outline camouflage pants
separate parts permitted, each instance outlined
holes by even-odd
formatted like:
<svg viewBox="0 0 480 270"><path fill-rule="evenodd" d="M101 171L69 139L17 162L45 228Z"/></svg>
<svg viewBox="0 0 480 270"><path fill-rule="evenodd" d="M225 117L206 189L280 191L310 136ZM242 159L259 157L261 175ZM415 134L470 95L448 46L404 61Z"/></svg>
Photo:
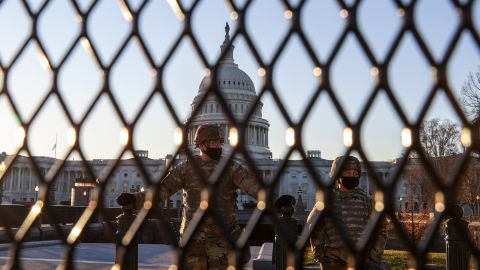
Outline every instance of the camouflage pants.
<svg viewBox="0 0 480 270"><path fill-rule="evenodd" d="M188 245L184 259L184 269L203 270L212 270L227 269L228 265L228 254L231 249L231 247L219 229L214 226L207 226L196 232ZM233 226L233 228L230 232L230 235L237 240L241 233L241 228L237 226ZM251 256L249 246L248 246L241 260L241 264L246 264L249 260ZM233 259L232 263L236 259L232 258Z"/></svg>
<svg viewBox="0 0 480 270"><path fill-rule="evenodd" d="M216 238L206 236L205 232L198 231L192 239L186 251L184 259L184 269L199 270L225 270L228 266L228 260L227 256L228 252L228 245L226 241L227 240Z"/></svg>

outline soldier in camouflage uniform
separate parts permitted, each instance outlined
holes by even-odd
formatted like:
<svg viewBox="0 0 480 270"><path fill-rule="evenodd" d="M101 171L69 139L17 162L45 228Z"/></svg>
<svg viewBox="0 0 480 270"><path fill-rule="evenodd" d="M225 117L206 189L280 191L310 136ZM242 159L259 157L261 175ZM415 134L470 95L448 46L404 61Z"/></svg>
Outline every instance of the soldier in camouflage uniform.
<svg viewBox="0 0 480 270"><path fill-rule="evenodd" d="M222 152L222 146L224 142L223 135L219 127L215 125L202 125L196 132L194 141L200 152L199 156L194 157L195 160L189 160L176 166L161 180L159 196L160 201L167 199L179 190L183 188L183 216L180 231L180 240L192 219L201 202L201 194L205 186L193 168L193 161L197 164L207 178L211 175L219 162ZM219 226L211 217L207 217L190 240L184 262L184 268L196 270L207 269L216 270L228 268L227 252L229 245ZM236 215L236 189L240 188L256 199L259 186L255 180L244 167L235 161L231 161L230 165L226 168L218 180L218 184L215 193L215 209L220 215L230 234L237 239L241 232ZM242 260L248 262L250 255ZM136 200L143 203L143 197Z"/></svg>
<svg viewBox="0 0 480 270"><path fill-rule="evenodd" d="M358 188L359 180L361 173L361 165L358 159L352 156L342 157L335 158L330 171L330 177L333 177L336 170L336 166L345 158L345 165L340 176L337 180L338 185L333 191L333 213L345 226L348 231L347 234L357 244L367 225L373 206L373 201L364 191ZM316 262L320 263L321 269L328 270L346 270L349 254L340 234L332 221L327 217L323 223L318 226L311 236L311 244ZM388 265L381 262L381 256L384 250L387 238L386 224L384 223L381 229L374 245L370 250L366 259L367 269L389 269ZM314 207L309 216L306 222L312 226L312 223L321 212Z"/></svg>

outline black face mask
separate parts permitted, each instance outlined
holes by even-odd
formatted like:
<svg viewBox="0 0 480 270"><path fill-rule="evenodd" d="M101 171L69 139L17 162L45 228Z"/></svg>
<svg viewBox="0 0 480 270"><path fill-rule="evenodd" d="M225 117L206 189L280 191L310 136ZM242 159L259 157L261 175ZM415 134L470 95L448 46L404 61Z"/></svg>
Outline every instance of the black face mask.
<svg viewBox="0 0 480 270"><path fill-rule="evenodd" d="M221 158L222 152L222 148L213 148L207 147L204 153L213 160L217 160Z"/></svg>
<svg viewBox="0 0 480 270"><path fill-rule="evenodd" d="M341 180L342 185L347 189L351 190L352 189L353 189L359 185L359 177L342 177Z"/></svg>

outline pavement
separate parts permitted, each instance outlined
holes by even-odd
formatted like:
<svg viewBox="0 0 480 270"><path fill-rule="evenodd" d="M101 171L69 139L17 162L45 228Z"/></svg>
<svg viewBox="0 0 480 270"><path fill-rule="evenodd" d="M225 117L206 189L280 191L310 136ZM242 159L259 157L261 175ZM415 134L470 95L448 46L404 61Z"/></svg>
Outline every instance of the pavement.
<svg viewBox="0 0 480 270"><path fill-rule="evenodd" d="M57 241L40 241L38 242L32 242L24 243L20 253L20 263L22 269L30 269L41 270L54 269L61 264L66 250L66 246ZM115 245L107 243L81 243L76 246L74 253L74 269L86 270L89 269L110 269L114 263L115 253ZM171 246L155 244L139 244L139 269L168 269L172 264L176 262L176 255ZM9 244L4 244L3 249L0 244L0 266L7 264L9 257ZM260 248L255 246L251 248L252 258L257 258ZM252 270L252 260L243 269L248 270Z"/></svg>

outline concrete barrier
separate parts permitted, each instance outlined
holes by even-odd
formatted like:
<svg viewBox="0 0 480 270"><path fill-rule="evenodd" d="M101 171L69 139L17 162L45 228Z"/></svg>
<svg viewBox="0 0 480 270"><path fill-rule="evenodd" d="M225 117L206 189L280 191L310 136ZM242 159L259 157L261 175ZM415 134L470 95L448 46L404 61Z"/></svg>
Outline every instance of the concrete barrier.
<svg viewBox="0 0 480 270"><path fill-rule="evenodd" d="M254 270L271 270L272 268L272 261L273 247L273 243L271 242L267 242L262 245L258 255L256 259L253 259L253 262L252 262Z"/></svg>

